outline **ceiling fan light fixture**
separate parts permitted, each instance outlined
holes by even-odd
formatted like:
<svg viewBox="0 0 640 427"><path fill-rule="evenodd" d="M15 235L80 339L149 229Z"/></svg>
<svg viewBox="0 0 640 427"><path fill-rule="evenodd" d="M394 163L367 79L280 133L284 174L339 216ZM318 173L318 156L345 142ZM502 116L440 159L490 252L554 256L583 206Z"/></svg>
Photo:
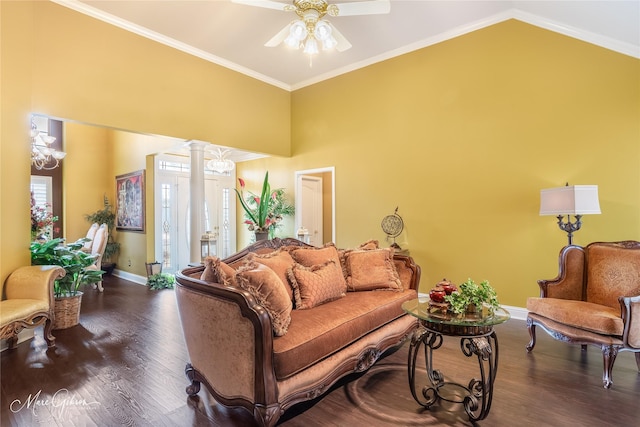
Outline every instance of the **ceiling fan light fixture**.
<svg viewBox="0 0 640 427"><path fill-rule="evenodd" d="M306 25L301 21L299 20L292 23L289 30L289 34L284 41L286 45L295 48L299 48L301 43L307 36L307 30Z"/></svg>
<svg viewBox="0 0 640 427"><path fill-rule="evenodd" d="M318 49L318 45L316 39L313 37L308 37L304 45L304 53L306 54L313 55L318 54L319 50Z"/></svg>

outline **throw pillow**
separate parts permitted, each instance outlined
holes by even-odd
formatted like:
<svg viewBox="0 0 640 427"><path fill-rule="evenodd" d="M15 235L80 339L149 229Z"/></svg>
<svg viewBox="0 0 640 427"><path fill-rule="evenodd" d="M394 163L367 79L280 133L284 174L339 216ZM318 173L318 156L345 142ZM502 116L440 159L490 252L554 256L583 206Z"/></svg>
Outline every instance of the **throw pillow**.
<svg viewBox="0 0 640 427"><path fill-rule="evenodd" d="M285 286L285 288L291 300L293 301L293 290L289 283L287 276L287 270L293 266L294 261L289 252L279 249L275 251L267 254L261 254L251 253L247 258L248 262L254 261L261 264L265 265L273 270L279 277Z"/></svg>
<svg viewBox="0 0 640 427"><path fill-rule="evenodd" d="M347 270L346 259L349 253L355 250L373 250L379 248L379 244L378 240L372 239L364 242L354 249L346 249L338 250L340 262L340 264L346 281L349 275Z"/></svg>
<svg viewBox="0 0 640 427"><path fill-rule="evenodd" d="M309 309L344 296L346 289L346 284L340 267L335 260L330 260L323 264L309 267L297 263L288 271L289 279L293 285L295 302L295 309Z"/></svg>
<svg viewBox="0 0 640 427"><path fill-rule="evenodd" d="M255 262L249 262L242 266L237 272L236 279L238 286L251 294L256 300L268 313L272 321L273 331L276 336L282 336L286 334L289 325L291 321L292 304L284 285L276 273L268 267L262 264Z"/></svg>
<svg viewBox="0 0 640 427"><path fill-rule="evenodd" d="M204 261L205 268L202 273L200 280L208 282L219 283L228 286L235 286L236 284L235 278L236 274L236 270L220 260L218 257L212 256L207 256Z"/></svg>
<svg viewBox="0 0 640 427"><path fill-rule="evenodd" d="M307 267L311 267L317 265L321 265L325 264L329 261L335 261L338 266L340 265L339 255L335 245L329 243L321 248L303 248L292 250L291 255L295 262Z"/></svg>
<svg viewBox="0 0 640 427"><path fill-rule="evenodd" d="M346 257L347 285L349 291L362 291L380 289L384 289L402 291L402 285L393 260L393 249L387 248L382 249L368 250L355 250L348 253Z"/></svg>

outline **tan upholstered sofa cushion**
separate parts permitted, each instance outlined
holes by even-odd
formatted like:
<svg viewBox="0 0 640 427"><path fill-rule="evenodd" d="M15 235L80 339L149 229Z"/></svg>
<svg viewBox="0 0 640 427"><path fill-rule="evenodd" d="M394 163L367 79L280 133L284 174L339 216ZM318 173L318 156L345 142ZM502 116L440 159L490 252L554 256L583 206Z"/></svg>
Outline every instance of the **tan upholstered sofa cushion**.
<svg viewBox="0 0 640 427"><path fill-rule="evenodd" d="M551 298L546 298L530 297L527 301L527 309L532 312L560 323L597 333L607 335L621 336L623 331L623 322L621 316L620 308L616 309L603 305L589 302Z"/></svg>
<svg viewBox="0 0 640 427"><path fill-rule="evenodd" d="M274 366L276 377L280 380L288 377L312 365L372 331L405 314L401 307L403 302L418 297L415 290L409 289L401 292L347 292L345 296L329 303L321 305L309 310L293 310L291 314L292 320L287 334L273 339L274 355Z"/></svg>
<svg viewBox="0 0 640 427"><path fill-rule="evenodd" d="M393 261L393 249L383 248L384 249L362 250L354 250L347 253L345 257L345 263L347 275L347 287L349 291L362 291L382 289L395 290L402 290L402 285Z"/></svg>
<svg viewBox="0 0 640 427"><path fill-rule="evenodd" d="M265 254L261 254L251 253L247 258L248 261L254 261L265 265L272 269L280 278L285 285L285 287L290 298L293 302L293 289L287 277L287 270L293 267L294 261L289 252L281 248L275 251Z"/></svg>
<svg viewBox="0 0 640 427"><path fill-rule="evenodd" d="M335 261L340 266L340 261L337 248L333 244L329 244L322 248L308 248L292 249L290 252L293 259L298 263L308 267L325 264L329 261Z"/></svg>
<svg viewBox="0 0 640 427"><path fill-rule="evenodd" d="M218 283L230 286L235 286L236 284L235 278L236 270L223 262L218 257L212 256L207 256L204 261L205 268L200 276L200 280L212 283Z"/></svg>
<svg viewBox="0 0 640 427"><path fill-rule="evenodd" d="M272 321L274 335L279 336L286 334L291 320L292 303L283 283L276 273L268 267L262 264L255 262L248 262L238 269L236 276L237 285L241 288L249 292L268 313Z"/></svg>
<svg viewBox="0 0 640 427"><path fill-rule="evenodd" d="M597 304L602 304L620 311L619 296L633 296L640 295L640 250L626 250L617 246L595 245L589 245L587 259L587 301Z"/></svg>
<svg viewBox="0 0 640 427"><path fill-rule="evenodd" d="M331 260L320 265L316 265L309 267L296 263L288 272L288 276L294 291L295 309L309 309L344 296L346 291L346 284L342 274L342 270L335 260Z"/></svg>

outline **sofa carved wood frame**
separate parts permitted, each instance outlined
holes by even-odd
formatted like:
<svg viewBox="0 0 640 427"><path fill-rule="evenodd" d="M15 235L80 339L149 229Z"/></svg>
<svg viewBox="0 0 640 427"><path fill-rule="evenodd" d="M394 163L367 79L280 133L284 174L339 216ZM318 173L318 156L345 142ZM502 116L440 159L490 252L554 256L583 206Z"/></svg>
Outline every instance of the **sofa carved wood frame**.
<svg viewBox="0 0 640 427"><path fill-rule="evenodd" d="M355 357L335 365L328 374L287 392L285 398L281 394L274 369L273 356L273 335L270 318L267 312L248 292L235 287L215 286L201 282L183 280L192 274L201 272L203 267L192 267L176 274L178 292L187 287L191 293L195 291L203 297L213 297L222 302L228 302L239 307L241 316L253 325L254 357L256 361L253 366L254 371L253 398L249 400L243 397L233 398L216 393L216 387L207 379L207 375L198 371L189 362L186 366L185 373L190 382L185 391L192 398L196 398L202 383L216 401L227 407L243 407L251 413L260 426L274 426L283 414L295 404L314 399L323 394L340 379L349 374L366 371L385 353L401 346L413 334L416 324L394 334L389 334L372 346L365 348ZM224 260L228 264L233 265L248 255L249 251L265 253L286 245L313 247L298 240L289 238L283 239L277 238L258 242ZM412 282L413 289L417 289L420 277L420 267L409 257L395 255L395 262L402 262L413 271Z"/></svg>
<svg viewBox="0 0 640 427"><path fill-rule="evenodd" d="M596 242L583 247L571 245L561 249L559 260L559 273L557 278L550 280L539 280L540 298L529 298L527 305L529 312L527 319L527 326L531 341L526 347L527 352L532 352L536 341L536 325L540 327L556 340L581 345L583 351L590 345L600 346L603 356L603 384L606 389L612 386L612 370L618 353L622 351L634 352L637 365L640 372L640 241L622 241L620 242ZM620 333L606 333L576 324L590 314L596 315L613 325L618 324ZM558 311L569 308L579 312L572 316L567 310L557 316L573 320L574 324L560 321L544 311L546 302L548 308L558 302ZM597 291L590 290L588 286L604 288L599 295ZM578 302L571 306L562 300L572 300ZM546 297L550 300L541 303ZM601 267L605 264L611 264L606 267ZM603 305L610 306L599 309Z"/></svg>

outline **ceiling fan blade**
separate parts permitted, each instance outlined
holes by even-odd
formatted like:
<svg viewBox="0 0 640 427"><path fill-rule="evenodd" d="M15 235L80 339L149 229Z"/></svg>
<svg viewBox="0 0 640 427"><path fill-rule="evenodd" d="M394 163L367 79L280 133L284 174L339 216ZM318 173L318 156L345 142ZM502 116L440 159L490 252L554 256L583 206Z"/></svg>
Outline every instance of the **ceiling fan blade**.
<svg viewBox="0 0 640 427"><path fill-rule="evenodd" d="M338 44L334 47L340 52L342 52L347 50L352 47L351 43L330 23L328 21L324 21L326 22L331 26L332 30L332 34Z"/></svg>
<svg viewBox="0 0 640 427"><path fill-rule="evenodd" d="M335 4L338 8L338 12L337 16L369 15L372 14L386 14L390 12L390 0L369 0L369 1L342 3Z"/></svg>
<svg viewBox="0 0 640 427"><path fill-rule="evenodd" d="M288 24L273 37L268 41L266 42L264 46L269 47L274 47L282 43L289 34L290 30L290 28L293 22Z"/></svg>
<svg viewBox="0 0 640 427"><path fill-rule="evenodd" d="M272 9L284 11L286 6L290 6L287 4L278 2L270 0L230 0L234 3L246 5Z"/></svg>

